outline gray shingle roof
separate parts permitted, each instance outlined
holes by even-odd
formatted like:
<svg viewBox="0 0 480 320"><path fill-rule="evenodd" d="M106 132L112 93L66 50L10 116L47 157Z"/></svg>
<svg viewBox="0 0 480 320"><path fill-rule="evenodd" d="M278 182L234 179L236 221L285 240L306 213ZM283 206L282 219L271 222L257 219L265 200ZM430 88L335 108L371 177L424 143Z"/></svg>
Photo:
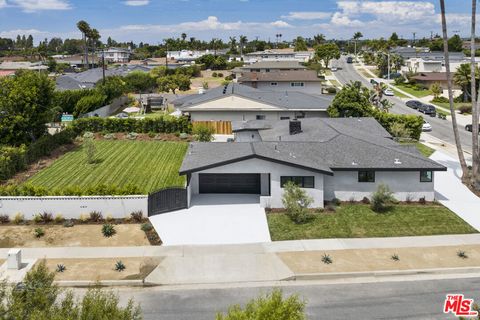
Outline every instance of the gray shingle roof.
<svg viewBox="0 0 480 320"><path fill-rule="evenodd" d="M227 87L222 86L214 89L209 90L203 94L197 94L181 98L174 101L173 104L178 107L183 111L189 111L190 107L229 96L234 95L256 101L288 110L326 110L333 100L333 96L327 95L317 95L294 91L279 92L271 91L262 91L248 86L235 83L230 83ZM197 108L195 110L201 110Z"/></svg>
<svg viewBox="0 0 480 320"><path fill-rule="evenodd" d="M355 119L351 118L333 119L312 118L301 119L303 132L295 135L288 134L289 121L280 121L271 123L272 128L268 129L269 123L253 123L251 127L263 125L267 129L259 130L263 142L241 143L192 143L180 170L182 174L251 158L258 158L304 168L329 174L336 170L359 170L364 169L387 170L445 170L445 167L425 157L410 147L403 146L393 141L390 136L374 119L368 118Z"/></svg>
<svg viewBox="0 0 480 320"><path fill-rule="evenodd" d="M309 82L321 82L321 79L317 76L317 72L313 70L276 70L278 71L264 72L245 72L238 80L239 83L248 82L290 82L296 81Z"/></svg>

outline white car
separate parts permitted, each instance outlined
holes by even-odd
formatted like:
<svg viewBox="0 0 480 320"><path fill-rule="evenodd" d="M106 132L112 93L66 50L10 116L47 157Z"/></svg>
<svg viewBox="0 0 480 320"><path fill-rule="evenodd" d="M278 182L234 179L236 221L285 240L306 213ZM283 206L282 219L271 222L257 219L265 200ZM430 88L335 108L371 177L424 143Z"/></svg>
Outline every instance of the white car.
<svg viewBox="0 0 480 320"><path fill-rule="evenodd" d="M336 67L331 67L331 71L334 72L338 70L338 68Z"/></svg>
<svg viewBox="0 0 480 320"><path fill-rule="evenodd" d="M388 88L386 88L385 90L384 88L383 94L387 96L394 96L394 94L393 90L392 90Z"/></svg>
<svg viewBox="0 0 480 320"><path fill-rule="evenodd" d="M432 127L430 123L428 121L424 120L423 121L422 130L423 132L432 131Z"/></svg>

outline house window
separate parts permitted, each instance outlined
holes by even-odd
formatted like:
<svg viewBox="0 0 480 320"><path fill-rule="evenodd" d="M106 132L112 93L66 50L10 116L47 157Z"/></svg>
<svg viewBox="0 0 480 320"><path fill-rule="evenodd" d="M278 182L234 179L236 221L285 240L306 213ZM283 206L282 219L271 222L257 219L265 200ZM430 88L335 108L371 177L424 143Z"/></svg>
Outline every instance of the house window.
<svg viewBox="0 0 480 320"><path fill-rule="evenodd" d="M271 82L270 85L272 86L276 86L279 84L276 82Z"/></svg>
<svg viewBox="0 0 480 320"><path fill-rule="evenodd" d="M256 120L265 120L266 116L264 115L256 115Z"/></svg>
<svg viewBox="0 0 480 320"><path fill-rule="evenodd" d="M375 171L359 171L358 174L358 182L375 182Z"/></svg>
<svg viewBox="0 0 480 320"><path fill-rule="evenodd" d="M266 68L268 69L265 69L265 72L270 72L270 69Z"/></svg>
<svg viewBox="0 0 480 320"><path fill-rule="evenodd" d="M283 187L290 181L302 188L314 188L314 177L312 176L281 176L281 188L285 188Z"/></svg>
<svg viewBox="0 0 480 320"><path fill-rule="evenodd" d="M304 87L304 83L302 82L292 82L290 83L291 87Z"/></svg>
<svg viewBox="0 0 480 320"><path fill-rule="evenodd" d="M433 176L432 171L420 171L420 182L432 182L433 180Z"/></svg>
<svg viewBox="0 0 480 320"><path fill-rule="evenodd" d="M281 115L280 120L288 120L291 118L288 116L282 116Z"/></svg>

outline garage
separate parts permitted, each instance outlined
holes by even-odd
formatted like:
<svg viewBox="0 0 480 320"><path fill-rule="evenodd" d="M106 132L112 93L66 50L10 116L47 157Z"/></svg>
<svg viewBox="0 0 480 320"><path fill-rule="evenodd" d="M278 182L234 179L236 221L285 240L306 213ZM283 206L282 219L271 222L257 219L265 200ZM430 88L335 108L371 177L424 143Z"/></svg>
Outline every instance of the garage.
<svg viewBox="0 0 480 320"><path fill-rule="evenodd" d="M247 194L261 194L260 174L199 174L199 193L224 193Z"/></svg>

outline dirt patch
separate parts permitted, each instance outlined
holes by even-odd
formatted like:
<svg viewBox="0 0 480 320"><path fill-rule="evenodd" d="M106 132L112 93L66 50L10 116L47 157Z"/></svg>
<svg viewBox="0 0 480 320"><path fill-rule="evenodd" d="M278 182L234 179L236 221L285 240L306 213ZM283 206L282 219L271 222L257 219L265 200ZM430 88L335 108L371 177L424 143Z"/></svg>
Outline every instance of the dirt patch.
<svg viewBox="0 0 480 320"><path fill-rule="evenodd" d="M49 270L56 273L55 280L59 281L80 280L96 281L109 280L142 280L156 268L163 258L137 257L139 258L83 259L46 259L46 265ZM115 265L119 260L127 267L121 272L115 270ZM64 272L56 272L57 266L60 264L64 265L66 269Z"/></svg>
<svg viewBox="0 0 480 320"><path fill-rule="evenodd" d="M32 225L10 226L0 226L0 248L25 247L75 247L79 246L86 247L105 247L128 246L149 246L150 244L144 231L140 229L141 224L127 224L115 225L116 234L111 237L104 237L101 231L102 225L77 225L67 228L60 225ZM46 234L42 237L37 239L34 235L35 228L42 228Z"/></svg>
<svg viewBox="0 0 480 320"><path fill-rule="evenodd" d="M43 157L28 166L26 170L18 173L14 176L8 180L3 182L0 181L0 185L3 184L22 184L34 175L40 171L52 165L55 161L66 153L71 151L78 147L78 142L73 144L65 145L61 146L56 149L48 156Z"/></svg>
<svg viewBox="0 0 480 320"><path fill-rule="evenodd" d="M290 269L296 273L319 273L342 272L353 272L391 270L398 270L421 269L467 267L476 267L480 266L480 245L469 245L467 246L448 246L442 247L375 249L320 251L292 252L279 253L278 256L288 265ZM326 264L321 261L324 254L329 255L334 262L330 264ZM461 250L465 252L469 258L464 259L457 256L457 252ZM391 258L395 253L399 258L398 262Z"/></svg>

